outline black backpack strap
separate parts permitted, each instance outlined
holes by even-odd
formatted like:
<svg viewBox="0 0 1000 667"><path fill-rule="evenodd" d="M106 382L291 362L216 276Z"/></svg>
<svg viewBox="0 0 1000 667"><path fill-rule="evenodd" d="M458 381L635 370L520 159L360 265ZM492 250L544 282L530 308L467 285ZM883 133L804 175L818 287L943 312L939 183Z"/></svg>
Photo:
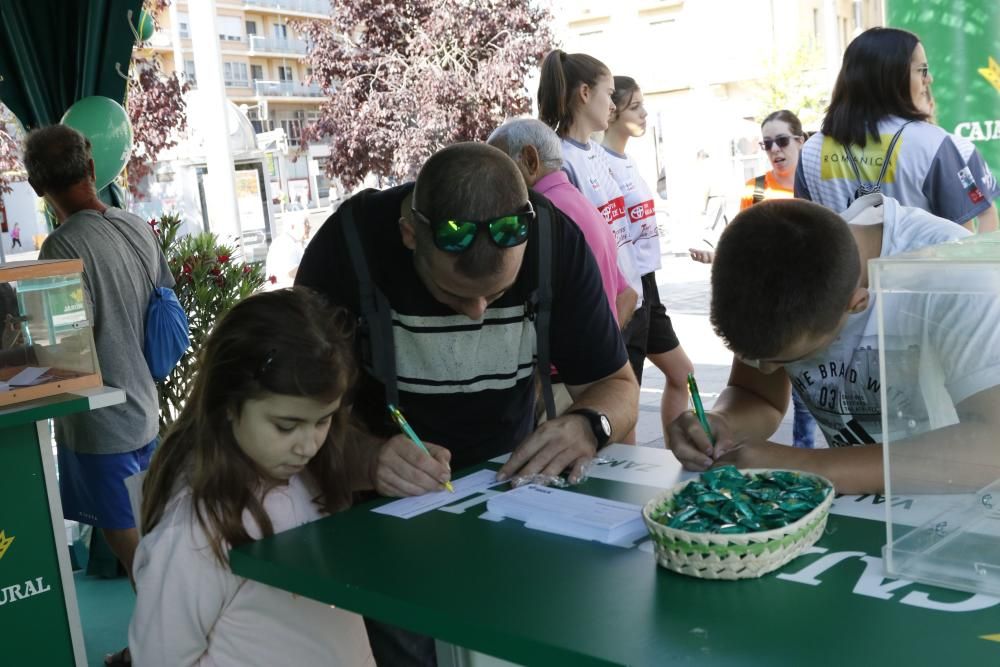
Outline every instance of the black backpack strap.
<svg viewBox="0 0 1000 667"><path fill-rule="evenodd" d="M907 121L900 127L894 135L890 143L877 181L875 185L876 189L880 188L882 182L888 170L890 163L892 154L897 143L905 127L913 121Z"/></svg>
<svg viewBox="0 0 1000 667"><path fill-rule="evenodd" d="M542 394L548 421L557 417L551 382L551 367L549 346L550 342L549 337L552 301L551 275L553 260L552 227L547 205L539 205L537 221L538 229L538 283L537 290L535 327L537 346L537 365L542 388Z"/></svg>
<svg viewBox="0 0 1000 667"><path fill-rule="evenodd" d="M341 224L348 247L348 253L358 281L361 315L360 327L362 335L362 346L366 336L370 347L366 356L374 377L384 384L387 403L399 406L398 391L390 305L388 301L380 289L372 281L363 247L358 234L353 214L354 201L348 201L340 208Z"/></svg>
<svg viewBox="0 0 1000 667"><path fill-rule="evenodd" d="M765 189L766 175L761 175L755 178L755 182L752 201L754 205L764 200L766 188Z"/></svg>
<svg viewBox="0 0 1000 667"><path fill-rule="evenodd" d="M892 154L897 143L905 127L913 121L906 121L897 131L891 139L878 179L875 183L866 185L863 180L858 166L849 146L845 145L844 146L848 161L854 173L858 183L858 187L856 194L861 193L868 194L876 192L880 192L882 182L888 170Z"/></svg>

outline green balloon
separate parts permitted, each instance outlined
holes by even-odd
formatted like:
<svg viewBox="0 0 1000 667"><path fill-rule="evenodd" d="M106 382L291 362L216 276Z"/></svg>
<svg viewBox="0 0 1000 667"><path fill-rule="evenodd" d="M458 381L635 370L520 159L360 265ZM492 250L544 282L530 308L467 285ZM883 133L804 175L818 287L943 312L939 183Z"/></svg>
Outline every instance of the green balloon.
<svg viewBox="0 0 1000 667"><path fill-rule="evenodd" d="M155 30L155 26L152 15L149 12L142 10L139 15L137 24L135 27L140 41L148 41L153 35Z"/></svg>
<svg viewBox="0 0 1000 667"><path fill-rule="evenodd" d="M99 192L117 177L125 166L131 153L133 136L131 124L125 109L112 99L100 96L91 96L79 100L68 109L61 119L61 123L77 130L89 139L92 145L92 156L94 160L96 187Z"/></svg>

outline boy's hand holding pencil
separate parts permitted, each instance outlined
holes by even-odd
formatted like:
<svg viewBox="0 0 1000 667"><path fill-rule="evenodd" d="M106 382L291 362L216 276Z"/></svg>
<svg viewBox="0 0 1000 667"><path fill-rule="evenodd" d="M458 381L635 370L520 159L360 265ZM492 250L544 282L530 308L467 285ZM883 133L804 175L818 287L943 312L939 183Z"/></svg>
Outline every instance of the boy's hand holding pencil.
<svg viewBox="0 0 1000 667"><path fill-rule="evenodd" d="M693 409L682 413L668 428L668 445L686 470L703 471L713 466L720 457L739 448L733 441L731 432L724 418L714 414L705 412L694 376L689 374L688 381Z"/></svg>

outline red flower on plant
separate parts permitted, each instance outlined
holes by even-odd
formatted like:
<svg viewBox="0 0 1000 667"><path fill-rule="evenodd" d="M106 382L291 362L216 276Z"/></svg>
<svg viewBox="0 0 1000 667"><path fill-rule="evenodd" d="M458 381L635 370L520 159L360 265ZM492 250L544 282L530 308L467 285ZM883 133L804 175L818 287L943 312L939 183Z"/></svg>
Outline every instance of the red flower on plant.
<svg viewBox="0 0 1000 667"><path fill-rule="evenodd" d="M230 259L230 255L228 254L217 255L217 259L220 264L224 264L228 262Z"/></svg>
<svg viewBox="0 0 1000 667"><path fill-rule="evenodd" d="M252 270L250 266L245 264L242 268L243 275L244 274L249 274Z"/></svg>
<svg viewBox="0 0 1000 667"><path fill-rule="evenodd" d="M268 277L268 281L272 284L276 284L277 283L277 279L275 275L272 275Z"/></svg>
<svg viewBox="0 0 1000 667"><path fill-rule="evenodd" d="M208 273L213 276L219 276L221 272L219 268L215 268L211 269Z"/></svg>
<svg viewBox="0 0 1000 667"><path fill-rule="evenodd" d="M192 270L192 266L187 262L185 262L182 268L182 272L185 274L191 274Z"/></svg>

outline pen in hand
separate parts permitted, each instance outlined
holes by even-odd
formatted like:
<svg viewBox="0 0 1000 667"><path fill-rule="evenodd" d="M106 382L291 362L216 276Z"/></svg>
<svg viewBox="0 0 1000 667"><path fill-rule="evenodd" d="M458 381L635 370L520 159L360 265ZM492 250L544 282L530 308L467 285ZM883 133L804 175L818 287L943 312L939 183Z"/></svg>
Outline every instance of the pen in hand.
<svg viewBox="0 0 1000 667"><path fill-rule="evenodd" d="M687 378L689 392L694 408L695 413L699 421L709 440L714 447L715 443L715 439L713 435L704 410L700 395L693 373L688 373Z"/></svg>
<svg viewBox="0 0 1000 667"><path fill-rule="evenodd" d="M400 429L413 443L430 456L431 454L403 416L396 406L392 404L388 404L387 406L391 416ZM445 481L444 486L449 492L454 493L454 488L450 481Z"/></svg>

